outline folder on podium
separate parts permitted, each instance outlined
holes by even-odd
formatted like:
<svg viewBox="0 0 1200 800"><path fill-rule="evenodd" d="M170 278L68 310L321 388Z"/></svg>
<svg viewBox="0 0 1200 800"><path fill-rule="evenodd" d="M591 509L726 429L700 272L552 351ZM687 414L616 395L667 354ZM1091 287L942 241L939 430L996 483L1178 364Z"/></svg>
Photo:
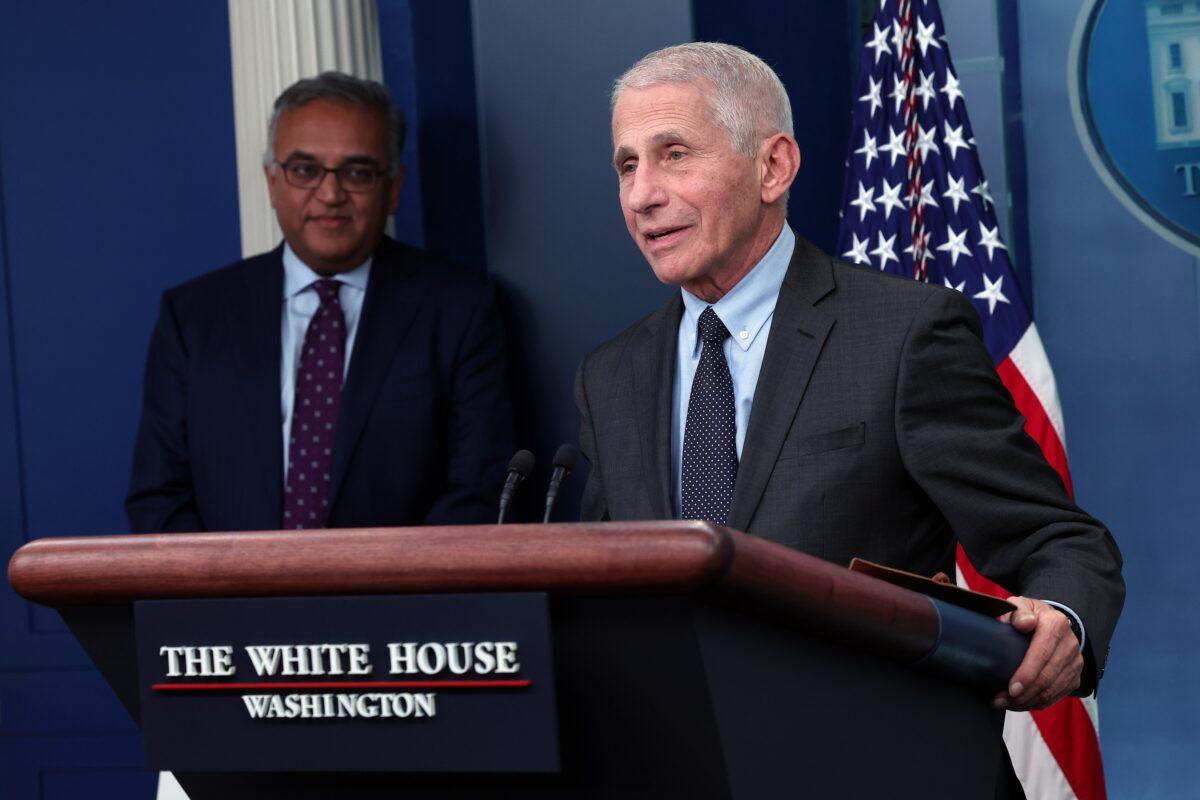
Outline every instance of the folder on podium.
<svg viewBox="0 0 1200 800"><path fill-rule="evenodd" d="M993 796L1001 763L1003 715L989 705L1025 653L1027 638L992 618L739 532L700 522L670 521L41 538L19 549L9 564L10 583L25 598L57 609L144 733L148 768L172 770L193 800L268 797L542 798L675 797L691 798Z"/></svg>

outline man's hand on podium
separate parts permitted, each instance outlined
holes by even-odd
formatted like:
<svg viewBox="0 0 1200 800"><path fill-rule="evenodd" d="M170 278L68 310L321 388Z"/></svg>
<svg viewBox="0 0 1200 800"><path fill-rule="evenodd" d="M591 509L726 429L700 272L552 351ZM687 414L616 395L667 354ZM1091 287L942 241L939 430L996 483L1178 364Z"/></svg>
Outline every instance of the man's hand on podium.
<svg viewBox="0 0 1200 800"><path fill-rule="evenodd" d="M1008 690L995 695L993 705L997 708L1019 711L1047 708L1080 686L1084 662L1079 643L1065 612L1041 600L1015 596L1007 599L1018 608L1000 618L1020 631L1033 634L1029 648L1022 662L1010 680Z"/></svg>

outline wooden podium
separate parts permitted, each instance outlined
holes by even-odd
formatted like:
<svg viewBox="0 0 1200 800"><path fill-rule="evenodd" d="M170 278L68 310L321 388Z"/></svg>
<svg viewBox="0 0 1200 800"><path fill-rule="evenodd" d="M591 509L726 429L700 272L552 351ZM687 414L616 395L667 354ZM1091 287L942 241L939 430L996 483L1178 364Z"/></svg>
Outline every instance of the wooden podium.
<svg viewBox="0 0 1200 800"><path fill-rule="evenodd" d="M133 622L134 602L167 599L544 592L549 596L561 768L557 773L305 772L301 762L290 772L179 772L177 777L193 799L250 797L561 798L621 797L756 798L779 797L992 797L1001 761L1002 713L991 710L990 699L1019 663L1027 641L1007 625L745 534L695 521L67 537L37 540L21 548L10 561L9 580L20 595L58 610L136 721L140 716Z"/></svg>

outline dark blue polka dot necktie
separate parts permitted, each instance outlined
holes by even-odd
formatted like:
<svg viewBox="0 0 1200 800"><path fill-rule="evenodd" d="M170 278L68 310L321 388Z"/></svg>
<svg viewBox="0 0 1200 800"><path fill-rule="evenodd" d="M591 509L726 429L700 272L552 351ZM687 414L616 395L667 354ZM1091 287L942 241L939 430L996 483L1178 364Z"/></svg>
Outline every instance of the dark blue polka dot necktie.
<svg viewBox="0 0 1200 800"><path fill-rule="evenodd" d="M738 467L734 394L729 368L723 351L723 342L731 335L710 306L699 317L698 328L703 347L691 389L685 428L682 461L682 518L707 520L720 524L727 524Z"/></svg>
<svg viewBox="0 0 1200 800"><path fill-rule="evenodd" d="M332 458L342 390L346 333L344 315L338 300L339 281L324 279L311 284L320 299L320 305L308 325L297 369L284 501L284 528L320 528L326 524Z"/></svg>

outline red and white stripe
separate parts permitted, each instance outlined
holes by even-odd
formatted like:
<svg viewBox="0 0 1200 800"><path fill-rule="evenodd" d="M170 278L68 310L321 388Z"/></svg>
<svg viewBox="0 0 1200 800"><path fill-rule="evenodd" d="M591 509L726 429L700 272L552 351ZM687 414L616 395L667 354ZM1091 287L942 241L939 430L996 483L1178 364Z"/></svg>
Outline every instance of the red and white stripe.
<svg viewBox="0 0 1200 800"><path fill-rule="evenodd" d="M1106 792L1098 734L1098 712L1094 698L1068 697L1048 709L1030 712L1008 712L1003 734L1015 770L1029 800L1105 800ZM1035 326L1032 322L1016 346L997 369L1018 410L1026 419L1025 429L1040 446L1049 463L1059 472L1069 495L1074 496L1066 454L1063 418L1053 373ZM958 582L972 589L1004 598L1013 594L981 575L971 566L960 547L958 551Z"/></svg>

